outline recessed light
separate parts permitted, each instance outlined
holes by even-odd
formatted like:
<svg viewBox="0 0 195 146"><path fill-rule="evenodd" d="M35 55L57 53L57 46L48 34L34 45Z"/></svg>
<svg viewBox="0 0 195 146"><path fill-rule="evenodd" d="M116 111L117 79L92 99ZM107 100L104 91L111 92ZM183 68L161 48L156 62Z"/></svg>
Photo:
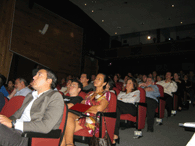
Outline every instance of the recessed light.
<svg viewBox="0 0 195 146"><path fill-rule="evenodd" d="M101 21L104 22L104 20Z"/></svg>
<svg viewBox="0 0 195 146"><path fill-rule="evenodd" d="M174 7L174 5L171 6Z"/></svg>
<svg viewBox="0 0 195 146"><path fill-rule="evenodd" d="M117 34L117 32L114 33Z"/></svg>
<svg viewBox="0 0 195 146"><path fill-rule="evenodd" d="M179 22L182 24L184 22Z"/></svg>
<svg viewBox="0 0 195 146"><path fill-rule="evenodd" d="M151 36L147 36L147 39L150 40L151 38Z"/></svg>
<svg viewBox="0 0 195 146"><path fill-rule="evenodd" d="M94 12L94 10L91 11Z"/></svg>
<svg viewBox="0 0 195 146"><path fill-rule="evenodd" d="M88 3L83 4L86 6L87 4Z"/></svg>

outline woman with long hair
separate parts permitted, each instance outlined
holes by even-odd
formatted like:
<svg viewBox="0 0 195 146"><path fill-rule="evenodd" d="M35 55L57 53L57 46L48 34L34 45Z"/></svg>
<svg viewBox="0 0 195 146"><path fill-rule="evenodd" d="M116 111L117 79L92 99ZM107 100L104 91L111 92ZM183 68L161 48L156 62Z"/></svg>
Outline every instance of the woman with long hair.
<svg viewBox="0 0 195 146"><path fill-rule="evenodd" d="M95 116L97 112L106 112L108 109L108 105L110 101L110 93L109 91L105 91L105 89L107 82L107 77L105 74L99 73L94 81L94 86L96 87L96 91L93 91L87 94L86 98L80 103L92 106L85 112L90 117L86 117L78 118L80 117L70 112L68 114L67 124L65 132L61 146L69 146L74 145L73 142L73 140L74 132L78 131L82 129L87 129L89 133L89 134L93 134L93 132L95 128ZM97 130L98 130L97 126L96 129Z"/></svg>

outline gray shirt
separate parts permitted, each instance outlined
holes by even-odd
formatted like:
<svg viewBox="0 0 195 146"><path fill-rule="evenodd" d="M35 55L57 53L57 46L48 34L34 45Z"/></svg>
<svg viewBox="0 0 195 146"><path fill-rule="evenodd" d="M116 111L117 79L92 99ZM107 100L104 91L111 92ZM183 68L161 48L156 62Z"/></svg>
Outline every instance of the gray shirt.
<svg viewBox="0 0 195 146"><path fill-rule="evenodd" d="M16 92L17 93L13 96L25 96L29 93L33 91L27 87L24 88Z"/></svg>

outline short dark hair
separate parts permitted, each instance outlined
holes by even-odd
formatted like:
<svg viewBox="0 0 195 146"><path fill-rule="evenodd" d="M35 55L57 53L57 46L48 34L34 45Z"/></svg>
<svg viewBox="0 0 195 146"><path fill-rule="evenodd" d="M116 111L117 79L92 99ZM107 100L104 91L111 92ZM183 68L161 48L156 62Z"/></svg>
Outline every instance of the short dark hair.
<svg viewBox="0 0 195 146"><path fill-rule="evenodd" d="M108 80L108 84L110 85L109 91L110 90L114 89L112 88L115 87L115 83L114 82L110 77Z"/></svg>
<svg viewBox="0 0 195 146"><path fill-rule="evenodd" d="M20 77L16 79L19 79L20 83L23 82L24 82L25 86L29 86L28 85L27 81L23 78Z"/></svg>
<svg viewBox="0 0 195 146"><path fill-rule="evenodd" d="M83 90L83 86L81 82L76 79L72 79L72 82L74 82L78 83L78 89L79 87L82 91Z"/></svg>
<svg viewBox="0 0 195 146"><path fill-rule="evenodd" d="M47 79L52 79L52 82L50 87L53 89L55 89L57 82L57 77L54 72L49 69L44 68L45 71L46 69L47 75Z"/></svg>
<svg viewBox="0 0 195 146"><path fill-rule="evenodd" d="M4 85L6 81L6 77L4 75L0 74L0 88Z"/></svg>
<svg viewBox="0 0 195 146"><path fill-rule="evenodd" d="M88 74L83 72L84 73L81 73L81 75L84 74L86 74L86 78L89 79L89 75Z"/></svg>

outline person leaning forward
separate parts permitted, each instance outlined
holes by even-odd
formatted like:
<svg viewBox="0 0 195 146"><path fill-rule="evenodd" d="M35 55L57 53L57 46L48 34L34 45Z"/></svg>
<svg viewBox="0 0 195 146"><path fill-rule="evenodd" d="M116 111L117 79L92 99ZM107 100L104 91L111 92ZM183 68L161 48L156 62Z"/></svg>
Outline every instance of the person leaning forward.
<svg viewBox="0 0 195 146"><path fill-rule="evenodd" d="M57 79L53 72L47 69L42 69L37 72L37 73L33 78L32 86L36 91L30 92L32 93L27 94L21 107L18 111L17 111L10 117L9 118L3 115L0 115L0 145L7 146L27 146L28 144L28 139L23 137L21 137L22 132L30 131L31 132L49 133L52 129L58 129L60 125L62 118L63 114L64 104L62 96L59 92L53 90L57 81Z"/></svg>

